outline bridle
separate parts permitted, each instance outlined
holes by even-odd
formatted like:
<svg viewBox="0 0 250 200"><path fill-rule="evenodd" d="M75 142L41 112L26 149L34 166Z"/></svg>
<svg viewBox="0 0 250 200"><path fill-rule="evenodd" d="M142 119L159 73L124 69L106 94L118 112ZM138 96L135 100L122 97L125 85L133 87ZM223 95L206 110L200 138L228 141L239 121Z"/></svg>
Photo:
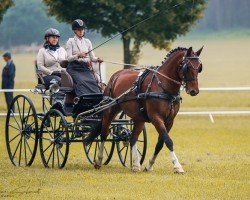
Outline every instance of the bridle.
<svg viewBox="0 0 250 200"><path fill-rule="evenodd" d="M199 58L199 57L194 56L190 57L186 57L186 55L183 59L183 60L180 65L179 70L180 74L179 72L180 79L182 80L182 85L186 86L188 82L195 81L197 81L197 78L195 77L188 78L187 75L189 68L190 67L192 67L194 70L198 70L198 73L201 73L202 69L202 63ZM197 67L193 65L193 63L189 60L198 60L199 64L200 63Z"/></svg>
<svg viewBox="0 0 250 200"><path fill-rule="evenodd" d="M190 57L185 56L181 62L181 63L178 70L179 76L181 81L178 81L160 72L159 71L159 70L161 66L156 68L157 69L147 67L146 69L153 72L153 75L150 83L147 90L148 91L151 86L152 83L154 78L156 79L158 84L162 89L165 93L166 92L166 88L165 90L162 83L160 80L157 75L159 75L164 78L180 86L182 86L185 88L187 87L187 83L193 81L197 81L197 78L193 77L191 78L187 78L187 75L189 67L191 67L195 70L199 70L198 71L199 74L202 70L202 63L199 58L199 57L194 56ZM190 59L194 59L198 60L200 64L196 68L193 64L190 60Z"/></svg>

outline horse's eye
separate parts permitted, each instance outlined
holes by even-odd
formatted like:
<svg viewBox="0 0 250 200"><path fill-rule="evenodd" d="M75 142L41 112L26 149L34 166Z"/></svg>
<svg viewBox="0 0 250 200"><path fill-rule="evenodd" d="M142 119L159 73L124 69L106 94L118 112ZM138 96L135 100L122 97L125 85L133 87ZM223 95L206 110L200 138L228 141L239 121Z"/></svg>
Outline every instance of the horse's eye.
<svg viewBox="0 0 250 200"><path fill-rule="evenodd" d="M198 71L200 74L202 71L202 67L203 69L202 65L201 63Z"/></svg>

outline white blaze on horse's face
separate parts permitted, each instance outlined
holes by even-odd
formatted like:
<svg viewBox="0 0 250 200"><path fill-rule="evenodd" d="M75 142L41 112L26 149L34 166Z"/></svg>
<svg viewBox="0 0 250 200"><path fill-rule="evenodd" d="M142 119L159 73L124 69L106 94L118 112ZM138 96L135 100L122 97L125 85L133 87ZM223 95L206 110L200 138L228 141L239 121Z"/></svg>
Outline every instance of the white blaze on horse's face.
<svg viewBox="0 0 250 200"><path fill-rule="evenodd" d="M202 66L199 56L203 48L203 47L199 50L196 53L192 51L192 47L190 47L187 51L187 52L184 59L185 59L183 64L187 66L183 67L183 75L184 81L186 85L185 89L186 89L187 94L189 94L192 96L196 96L199 92L198 79L198 75L201 71L202 70Z"/></svg>

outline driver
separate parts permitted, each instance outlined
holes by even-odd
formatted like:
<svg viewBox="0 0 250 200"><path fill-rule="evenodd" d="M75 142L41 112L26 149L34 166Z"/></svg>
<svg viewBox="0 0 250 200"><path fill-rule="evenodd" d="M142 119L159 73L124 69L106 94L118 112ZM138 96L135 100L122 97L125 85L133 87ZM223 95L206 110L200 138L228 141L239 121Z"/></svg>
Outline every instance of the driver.
<svg viewBox="0 0 250 200"><path fill-rule="evenodd" d="M67 54L64 48L59 45L59 40L60 34L58 30L53 28L51 28L47 30L46 29L44 37L45 41L43 46L39 51L37 55L37 63L38 71L39 69L42 73L43 78L45 83L45 87L49 89L50 83L53 79L58 82L59 86L61 80L60 76L60 72L65 70L65 69L61 67L59 63L62 61L67 60Z"/></svg>
<svg viewBox="0 0 250 200"><path fill-rule="evenodd" d="M91 62L97 62L101 63L103 59L97 58L92 50L92 44L90 40L84 37L85 33L86 26L84 22L80 19L75 19L72 24L72 29L75 35L73 38L69 38L67 42L66 47L69 64L67 68L67 72L71 75L72 79L73 79L75 92L78 97L83 96L81 95L86 94L101 93L98 85L98 81L95 76L94 73Z"/></svg>

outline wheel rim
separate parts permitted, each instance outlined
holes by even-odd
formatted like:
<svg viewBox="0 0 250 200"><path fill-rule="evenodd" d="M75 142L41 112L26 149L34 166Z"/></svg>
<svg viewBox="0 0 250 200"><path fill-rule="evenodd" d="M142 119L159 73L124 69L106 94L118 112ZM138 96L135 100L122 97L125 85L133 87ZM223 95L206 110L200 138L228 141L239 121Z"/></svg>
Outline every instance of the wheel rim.
<svg viewBox="0 0 250 200"><path fill-rule="evenodd" d="M33 163L35 156L37 147L38 137L38 122L36 112L33 104L29 98L23 95L17 95L13 100L10 106L10 108L7 114L6 121L6 127L5 131L7 151L8 151L9 157L13 165L18 166L29 166ZM13 112L15 109L15 113Z"/></svg>
<svg viewBox="0 0 250 200"><path fill-rule="evenodd" d="M92 164L94 164L94 162L98 156L98 153L100 149L101 141L101 137L99 136L95 139L96 140L92 142L88 145L85 145L85 143L83 143L84 151L87 157L88 161ZM107 165L110 161L112 157L115 145L115 142L113 141L106 141L104 144L103 162L104 165ZM112 140L113 136L113 128L110 128L110 133L107 138L108 140Z"/></svg>
<svg viewBox="0 0 250 200"><path fill-rule="evenodd" d="M131 166L132 162L131 155L131 151L130 142L129 144L130 137L128 140L124 141L120 141L116 142L117 150L118 155L119 159L123 166L127 167ZM137 150L140 157L140 164L142 164L145 158L147 146L147 136L146 129L145 126L137 141ZM132 132L133 127L133 123L132 123L128 125L118 125L117 127L117 131L121 131L121 129L127 129L131 131ZM122 119L126 119L126 115L123 114L125 113L122 113L119 118Z"/></svg>
<svg viewBox="0 0 250 200"><path fill-rule="evenodd" d="M40 146L40 152L42 160L44 166L49 168L53 168L57 166L59 168L63 168L65 165L68 157L69 145L69 139L68 128L67 123L62 113L56 110L50 110L45 116L42 122L41 127L39 142Z"/></svg>

